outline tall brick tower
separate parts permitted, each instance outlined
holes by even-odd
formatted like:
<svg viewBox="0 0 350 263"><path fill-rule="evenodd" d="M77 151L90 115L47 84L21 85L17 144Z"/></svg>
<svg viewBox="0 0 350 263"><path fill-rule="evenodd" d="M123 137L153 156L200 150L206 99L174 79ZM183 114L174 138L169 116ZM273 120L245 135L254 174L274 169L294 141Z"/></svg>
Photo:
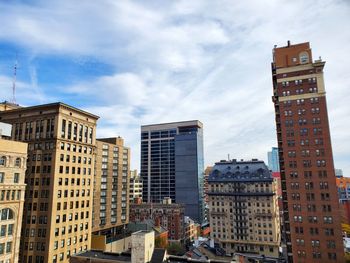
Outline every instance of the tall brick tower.
<svg viewBox="0 0 350 263"><path fill-rule="evenodd" d="M323 74L325 62L320 59L313 61L309 43L291 45L289 41L287 46L273 49L272 75L273 83L273 100L275 108L277 134L281 174L284 217L284 235L287 247L288 262L344 262L344 256L339 208L328 119Z"/></svg>

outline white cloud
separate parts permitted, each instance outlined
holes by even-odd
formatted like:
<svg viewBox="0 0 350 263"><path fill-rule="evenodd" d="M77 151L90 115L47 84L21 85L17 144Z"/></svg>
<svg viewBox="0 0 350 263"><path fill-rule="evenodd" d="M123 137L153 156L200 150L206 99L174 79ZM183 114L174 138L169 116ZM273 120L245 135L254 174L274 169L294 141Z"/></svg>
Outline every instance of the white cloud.
<svg viewBox="0 0 350 263"><path fill-rule="evenodd" d="M334 155L336 167L343 168L350 177L350 139L347 135L350 111L347 103L350 99L348 62L350 52L349 9L347 1L254 1L176 1L172 2L156 1L92 1L80 3L79 7L71 1L40 1L34 5L0 3L1 23L0 39L22 45L33 53L60 56L92 57L115 68L113 73L88 81L84 80L61 87L63 94L79 94L79 102L93 98L95 102L84 107L101 116L98 132L100 136L122 135L132 148L134 167L139 163L139 125L144 124L194 119L202 120L205 128L205 150L206 164L210 164L231 154L232 158L247 158L256 157L266 159L266 153L276 142L273 108L271 99L272 91L270 64L272 58L271 51L274 44L285 45L289 38L292 43L310 41L315 59L321 54L326 61L325 76ZM48 94L42 88L35 94ZM30 104L34 104L38 99L34 97Z"/></svg>

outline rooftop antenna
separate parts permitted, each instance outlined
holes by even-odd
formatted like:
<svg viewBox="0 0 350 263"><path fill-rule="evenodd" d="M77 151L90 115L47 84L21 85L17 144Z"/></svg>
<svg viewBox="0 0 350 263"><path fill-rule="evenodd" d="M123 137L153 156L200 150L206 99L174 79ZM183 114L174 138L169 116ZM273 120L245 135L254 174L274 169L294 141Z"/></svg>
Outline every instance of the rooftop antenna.
<svg viewBox="0 0 350 263"><path fill-rule="evenodd" d="M12 103L15 104L16 104L16 99L15 95L16 89L16 77L17 73L18 61L18 55L16 52L16 59L14 67L13 83L12 88Z"/></svg>

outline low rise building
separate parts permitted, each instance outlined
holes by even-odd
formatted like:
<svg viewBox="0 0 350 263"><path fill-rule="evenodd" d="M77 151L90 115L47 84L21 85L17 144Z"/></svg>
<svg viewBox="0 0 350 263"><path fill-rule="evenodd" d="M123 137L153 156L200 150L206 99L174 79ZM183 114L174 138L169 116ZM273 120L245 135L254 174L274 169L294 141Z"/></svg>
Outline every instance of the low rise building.
<svg viewBox="0 0 350 263"><path fill-rule="evenodd" d="M228 254L233 254L237 252L248 253L252 253L275 257L279 257L280 235L280 221L278 205L278 196L276 194L277 186L268 168L263 161L253 160L251 161L223 161L216 163L208 179L209 187L209 208L210 214L211 236Z"/></svg>

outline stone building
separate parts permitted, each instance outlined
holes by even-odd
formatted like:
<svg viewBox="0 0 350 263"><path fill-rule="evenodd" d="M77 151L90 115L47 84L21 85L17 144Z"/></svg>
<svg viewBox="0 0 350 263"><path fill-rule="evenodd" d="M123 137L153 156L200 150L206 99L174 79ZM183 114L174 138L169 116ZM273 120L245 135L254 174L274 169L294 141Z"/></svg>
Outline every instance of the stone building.
<svg viewBox="0 0 350 263"><path fill-rule="evenodd" d="M13 126L11 138L16 141L28 142L28 155L27 170L25 181L27 185L23 217L20 257L19 262L68 262L70 255L90 249L92 226L93 181L96 147L95 137L97 116L63 103L52 103L43 105L27 107L20 107L0 112L1 120Z"/></svg>
<svg viewBox="0 0 350 263"><path fill-rule="evenodd" d="M208 179L209 189L208 193L209 197L209 209L211 232L211 238L215 240L225 250L227 254L232 254L236 252L249 253L256 253L274 257L279 256L280 236L280 223L277 197L276 192L277 185L273 179L270 171L263 161L253 160L251 161L222 161L215 164Z"/></svg>
<svg viewBox="0 0 350 263"><path fill-rule="evenodd" d="M0 262L18 262L23 212L25 189L25 176L27 157L27 143L16 142L4 138L8 136L1 131L7 130L7 125L0 123Z"/></svg>

